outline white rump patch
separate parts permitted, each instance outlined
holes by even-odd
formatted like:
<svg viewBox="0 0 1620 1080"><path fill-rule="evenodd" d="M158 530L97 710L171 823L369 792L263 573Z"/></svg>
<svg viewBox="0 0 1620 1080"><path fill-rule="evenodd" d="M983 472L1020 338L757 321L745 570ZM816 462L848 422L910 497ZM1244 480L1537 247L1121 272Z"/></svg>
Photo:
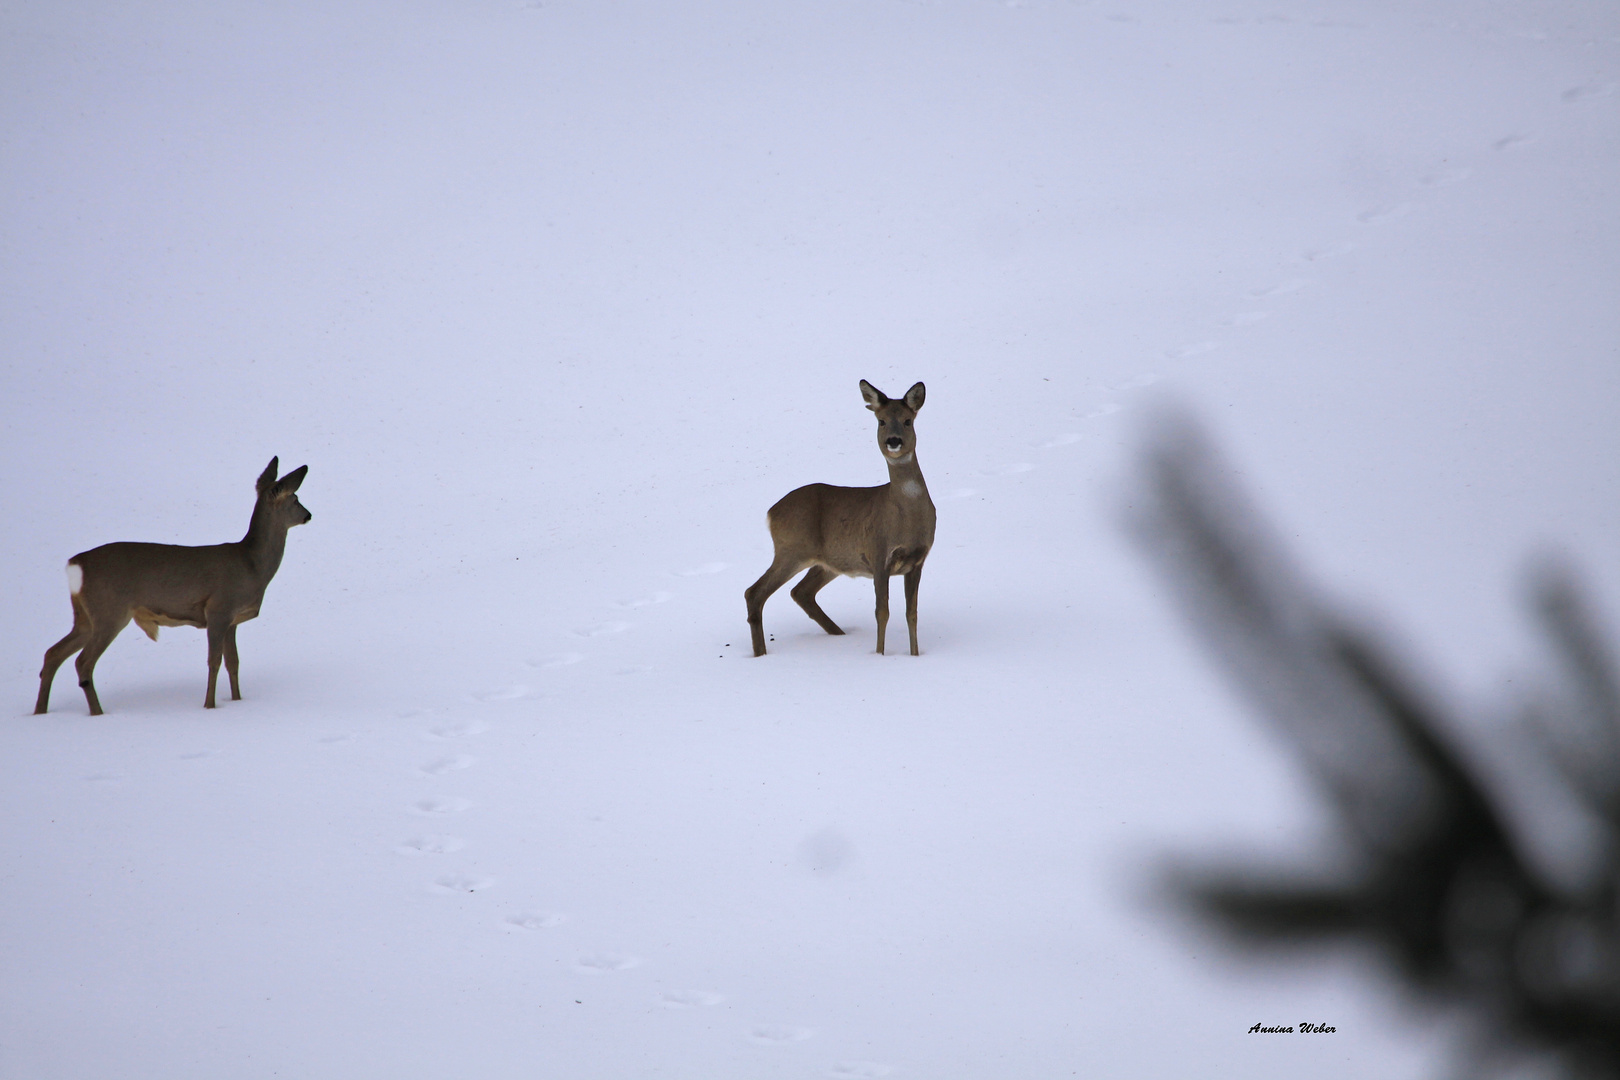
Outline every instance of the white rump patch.
<svg viewBox="0 0 1620 1080"><path fill-rule="evenodd" d="M71 594L77 595L81 592L83 585L83 571L79 565L69 562L65 568Z"/></svg>
<svg viewBox="0 0 1620 1080"><path fill-rule="evenodd" d="M920 484L913 480L907 480L901 486L901 493L910 498L916 498L920 496L923 490Z"/></svg>

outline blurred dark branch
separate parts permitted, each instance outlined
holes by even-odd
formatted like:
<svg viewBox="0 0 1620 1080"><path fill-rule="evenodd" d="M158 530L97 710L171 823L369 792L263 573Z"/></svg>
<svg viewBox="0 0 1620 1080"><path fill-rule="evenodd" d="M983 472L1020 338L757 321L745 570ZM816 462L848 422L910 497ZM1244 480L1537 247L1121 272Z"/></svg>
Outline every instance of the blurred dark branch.
<svg viewBox="0 0 1620 1080"><path fill-rule="evenodd" d="M1305 872L1260 874L1249 868L1177 874L1180 892L1248 942L1361 939L1379 947L1409 990L1468 1011L1492 1037L1553 1055L1568 1076L1620 1076L1620 852L1613 841L1620 833L1620 692L1607 648L1570 572L1559 567L1542 574L1534 602L1565 671L1564 685L1531 710L1531 723L1574 792L1609 823L1605 861L1594 876L1600 885L1570 898L1540 878L1506 826L1499 796L1455 747L1439 707L1376 634L1351 622L1318 596L1223 469L1210 444L1189 421L1168 422L1143 455L1145 477L1131 515L1132 531L1167 579L1200 638L1333 801L1351 868L1331 882Z"/></svg>

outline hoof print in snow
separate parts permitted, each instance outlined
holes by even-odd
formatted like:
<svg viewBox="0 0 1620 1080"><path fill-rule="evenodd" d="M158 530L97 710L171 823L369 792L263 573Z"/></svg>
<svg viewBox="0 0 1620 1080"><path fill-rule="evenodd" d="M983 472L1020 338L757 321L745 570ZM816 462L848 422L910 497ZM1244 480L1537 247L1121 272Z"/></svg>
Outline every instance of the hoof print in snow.
<svg viewBox="0 0 1620 1080"><path fill-rule="evenodd" d="M419 771L425 775L438 776L465 769L474 764L476 759L468 755L458 755L439 760L422 766Z"/></svg>
<svg viewBox="0 0 1620 1080"><path fill-rule="evenodd" d="M1471 170L1464 167L1439 171L1423 176L1419 182L1427 186L1444 186L1457 183L1468 179L1471 175Z"/></svg>
<svg viewBox="0 0 1620 1080"><path fill-rule="evenodd" d="M1355 249L1355 243L1344 241L1306 252L1303 257L1307 261L1315 262L1339 257L1346 254Z"/></svg>
<svg viewBox="0 0 1620 1080"><path fill-rule="evenodd" d="M1364 224L1374 224L1404 216L1411 211L1411 205L1407 203L1400 203L1392 205L1372 208L1357 215L1357 220Z"/></svg>
<svg viewBox="0 0 1620 1080"><path fill-rule="evenodd" d="M413 805L414 811L422 815L436 816L462 812L468 809L472 805L469 800L453 797L437 797L420 800Z"/></svg>
<svg viewBox="0 0 1620 1080"><path fill-rule="evenodd" d="M1235 314L1221 321L1223 326L1238 328L1254 325L1269 318L1270 313L1265 311L1250 311Z"/></svg>
<svg viewBox="0 0 1620 1080"><path fill-rule="evenodd" d="M566 916L556 912L527 912L506 917L505 922L509 925L526 930L536 930L556 927L566 921Z"/></svg>
<svg viewBox="0 0 1620 1080"><path fill-rule="evenodd" d="M630 600L618 601L616 606L626 609L635 609L664 603L673 599L673 594L666 591L659 591L650 595Z"/></svg>
<svg viewBox="0 0 1620 1080"><path fill-rule="evenodd" d="M499 702L518 699L527 696L530 692L528 687L520 684L475 693L471 695L474 700L487 703Z"/></svg>
<svg viewBox="0 0 1620 1080"><path fill-rule="evenodd" d="M679 1009L714 1006L722 1002L724 998L721 994L699 991L671 991L660 994L660 1003L664 1008Z"/></svg>
<svg viewBox="0 0 1620 1080"><path fill-rule="evenodd" d="M1165 355L1168 359L1183 360L1188 359L1214 351L1218 348L1218 344L1211 341L1199 341L1180 346L1167 351Z"/></svg>
<svg viewBox="0 0 1620 1080"><path fill-rule="evenodd" d="M488 724L475 720L467 720L442 723L430 728L424 733L424 737L438 741L452 741L462 739L485 732L490 729Z"/></svg>
<svg viewBox="0 0 1620 1080"><path fill-rule="evenodd" d="M1610 95L1614 92L1616 83L1603 83L1601 84L1590 84L1574 87L1564 92L1560 97L1563 102L1572 104Z"/></svg>
<svg viewBox="0 0 1620 1080"><path fill-rule="evenodd" d="M578 629L573 632L579 637L601 637L621 633L630 628L631 624L624 622L605 622L592 626Z"/></svg>
<svg viewBox="0 0 1620 1080"><path fill-rule="evenodd" d="M568 652L546 656L525 662L530 666L542 670L549 670L577 664L585 659L584 654L573 652Z"/></svg>
<svg viewBox="0 0 1620 1080"><path fill-rule="evenodd" d="M778 1046L809 1040L814 1034L813 1029L779 1024L765 1024L753 1027L748 1036L749 1041L758 1045Z"/></svg>
<svg viewBox="0 0 1620 1080"><path fill-rule="evenodd" d="M842 1080L874 1080L890 1075L893 1071L892 1067L882 1063L863 1061L850 1061L836 1063L829 1071L827 1075Z"/></svg>
<svg viewBox="0 0 1620 1080"><path fill-rule="evenodd" d="M1288 294L1299 291L1309 286L1311 282L1307 279L1294 278L1280 282L1272 286L1251 290L1249 294L1252 299L1265 299Z"/></svg>
<svg viewBox="0 0 1620 1080"><path fill-rule="evenodd" d="M579 958L575 970L583 974L600 975L627 970L641 965L643 961L639 958L632 955L616 953L600 953L587 955Z"/></svg>
<svg viewBox="0 0 1620 1080"><path fill-rule="evenodd" d="M448 875L437 878L431 887L433 891L443 894L456 894L482 892L494 886L495 882L494 878L464 875Z"/></svg>
<svg viewBox="0 0 1620 1080"><path fill-rule="evenodd" d="M465 846L465 840L452 836L423 836L407 840L396 846L394 850L401 854L412 856L449 853L459 850Z"/></svg>

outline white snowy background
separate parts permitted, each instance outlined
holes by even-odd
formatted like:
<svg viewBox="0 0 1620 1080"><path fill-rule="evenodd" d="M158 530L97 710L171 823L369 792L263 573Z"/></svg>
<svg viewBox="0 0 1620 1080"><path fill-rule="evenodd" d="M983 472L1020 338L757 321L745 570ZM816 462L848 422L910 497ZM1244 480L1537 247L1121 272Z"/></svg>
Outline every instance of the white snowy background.
<svg viewBox="0 0 1620 1080"><path fill-rule="evenodd" d="M1613 625L1620 612L1620 93L1620 9L1607 2L1188 0L657 3L483 0L307 4L0 2L0 573L10 597L0 649L0 1077L550 1078L1429 1077L1466 1029L1394 992L1374 958L1337 953L1254 967L1169 908L1153 888L1162 859L1250 852L1297 860L1331 843L1318 795L1200 651L1120 524L1146 419L1169 401L1204 418L1237 474L1320 582L1393 629L1474 735L1496 732L1540 661L1520 603L1524 559L1553 545L1582 565ZM255 478L271 455L311 469L299 496L312 512L241 642L244 699L205 713L202 633L123 634L96 670L105 717L91 718L66 666L47 716L30 716L41 653L70 627L63 561L112 539L215 544L245 532ZM749 657L742 591L770 562L764 508L798 484L884 482L860 377L893 394L926 380L918 450L940 517L921 591L921 657L874 655L871 584L839 580L822 597L849 636L826 637L780 592L765 609L773 653ZM1334 1035L1248 1036L1250 1025L1331 1023Z"/></svg>

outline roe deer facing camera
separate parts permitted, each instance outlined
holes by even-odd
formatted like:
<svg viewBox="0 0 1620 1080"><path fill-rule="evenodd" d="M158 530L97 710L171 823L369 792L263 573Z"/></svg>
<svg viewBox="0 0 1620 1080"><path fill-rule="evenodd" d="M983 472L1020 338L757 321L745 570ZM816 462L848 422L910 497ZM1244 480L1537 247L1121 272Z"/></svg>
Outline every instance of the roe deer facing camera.
<svg viewBox="0 0 1620 1080"><path fill-rule="evenodd" d="M873 578L876 592L877 653L884 653L890 575L904 574L911 655L919 655L917 632L917 592L923 564L934 541L936 514L916 459L913 420L925 401L925 386L918 381L902 399L892 400L862 379L859 386L867 407L878 416L878 442L889 469L889 484L862 488L812 484L793 490L769 509L767 519L775 550L772 566L745 592L754 656L767 653L761 614L765 601L791 577L808 567L809 571L791 591L792 598L830 635L844 633L815 602L816 593L837 575Z"/></svg>
<svg viewBox="0 0 1620 1080"><path fill-rule="evenodd" d="M277 480L278 459L274 457L256 483L257 499L246 536L238 542L200 547L128 542L106 544L74 556L66 563L74 615L73 630L45 653L35 714L47 713L52 680L61 663L82 649L75 666L92 715L103 714L92 680L94 667L101 654L132 619L154 641L161 626L191 626L207 629L210 668L204 707L215 708L216 679L222 659L228 672L232 700L240 700L236 624L257 617L266 587L281 563L288 529L313 518L294 495L308 471L303 465Z"/></svg>

